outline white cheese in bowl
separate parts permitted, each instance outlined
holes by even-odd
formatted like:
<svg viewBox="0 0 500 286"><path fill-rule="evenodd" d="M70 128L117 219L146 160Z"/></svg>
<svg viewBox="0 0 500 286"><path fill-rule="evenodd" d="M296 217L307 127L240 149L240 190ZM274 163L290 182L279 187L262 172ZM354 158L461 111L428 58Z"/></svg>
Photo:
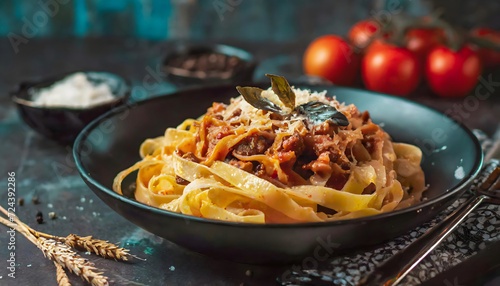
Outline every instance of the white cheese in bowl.
<svg viewBox="0 0 500 286"><path fill-rule="evenodd" d="M90 81L84 73L75 73L59 81L48 87L37 90L32 94L34 104L38 106L53 107L87 108L114 100L115 98L109 86L104 83L95 84Z"/></svg>

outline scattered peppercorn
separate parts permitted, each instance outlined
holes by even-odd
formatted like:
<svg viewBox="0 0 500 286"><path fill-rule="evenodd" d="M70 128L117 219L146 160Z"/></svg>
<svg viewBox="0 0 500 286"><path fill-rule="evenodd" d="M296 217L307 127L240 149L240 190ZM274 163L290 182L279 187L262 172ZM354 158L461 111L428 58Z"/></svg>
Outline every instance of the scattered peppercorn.
<svg viewBox="0 0 500 286"><path fill-rule="evenodd" d="M56 219L56 216L55 212L49 212L48 214L49 218L53 220L54 219Z"/></svg>
<svg viewBox="0 0 500 286"><path fill-rule="evenodd" d="M36 220L38 224L42 224L43 222L43 215L41 211L38 211L36 215Z"/></svg>
<svg viewBox="0 0 500 286"><path fill-rule="evenodd" d="M18 201L19 206L23 206L24 204L24 199L23 198L19 198Z"/></svg>
<svg viewBox="0 0 500 286"><path fill-rule="evenodd" d="M33 196L32 199L32 203L36 205L40 203L38 196Z"/></svg>

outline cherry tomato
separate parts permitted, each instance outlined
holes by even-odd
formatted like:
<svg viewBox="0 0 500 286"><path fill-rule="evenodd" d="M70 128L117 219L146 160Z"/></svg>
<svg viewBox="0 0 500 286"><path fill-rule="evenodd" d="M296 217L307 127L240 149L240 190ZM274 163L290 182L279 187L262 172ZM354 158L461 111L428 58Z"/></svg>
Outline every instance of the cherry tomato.
<svg viewBox="0 0 500 286"><path fill-rule="evenodd" d="M367 89L380 92L403 96L408 94L415 90L421 79L421 66L416 56L411 52L405 48L386 43L379 42L375 47L370 48L362 61L361 70L363 81Z"/></svg>
<svg viewBox="0 0 500 286"><path fill-rule="evenodd" d="M369 51L377 48L380 47L384 48L387 44L387 43L384 39L378 38L379 39L374 39L366 50L367 52Z"/></svg>
<svg viewBox="0 0 500 286"><path fill-rule="evenodd" d="M352 26L348 34L348 38L350 42L355 46L361 49L365 49L370 43L375 34L381 29L379 24L374 20L364 20L359 22Z"/></svg>
<svg viewBox="0 0 500 286"><path fill-rule="evenodd" d="M416 56L422 60L423 64L425 60L430 51L434 49L435 47L446 43L446 36L444 30L440 28L433 28L429 29L419 28L415 28L407 32L405 39L407 49L413 52Z"/></svg>
<svg viewBox="0 0 500 286"><path fill-rule="evenodd" d="M304 55L303 62L305 74L319 76L339 85L352 85L358 76L360 59L358 54L356 54L350 45L339 36L331 35L325 35L314 40L308 47Z"/></svg>
<svg viewBox="0 0 500 286"><path fill-rule="evenodd" d="M480 58L477 52L470 47L466 45L456 52L445 46L440 46L431 51L426 62L425 72L427 81L432 91L438 95L445 97L462 97L467 95L474 87L477 83L482 70L482 66Z"/></svg>
<svg viewBox="0 0 500 286"><path fill-rule="evenodd" d="M500 65L500 52L494 50L489 48L478 48L478 52L481 59L485 67L492 67ZM481 39L486 40L496 45L500 46L500 33L494 30L487 28L477 28L471 31L471 36Z"/></svg>

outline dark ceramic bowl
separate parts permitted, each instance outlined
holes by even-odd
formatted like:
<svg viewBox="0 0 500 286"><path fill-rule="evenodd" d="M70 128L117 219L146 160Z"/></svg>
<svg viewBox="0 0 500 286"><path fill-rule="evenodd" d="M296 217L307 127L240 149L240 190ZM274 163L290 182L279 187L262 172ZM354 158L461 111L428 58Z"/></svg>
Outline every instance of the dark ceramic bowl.
<svg viewBox="0 0 500 286"><path fill-rule="evenodd" d="M39 133L62 144L71 144L82 129L89 123L101 115L112 109L123 105L127 100L130 94L130 85L128 81L117 75L105 72L84 72L87 76L88 80L94 83L105 83L110 86L115 99L111 101L87 108L54 107L36 106L32 100L32 90L50 86L59 81L72 74L72 72L38 81L26 82L21 83L15 91L11 92L11 98L17 104L19 112L23 120L32 128Z"/></svg>
<svg viewBox="0 0 500 286"><path fill-rule="evenodd" d="M195 118L204 113L213 101L228 102L229 98L237 95L234 85L182 91L171 95L147 100L130 109L122 108L102 116L84 129L75 142L73 151L77 167L86 184L110 207L133 223L155 234L191 250L211 256L249 263L291 262L306 257L319 261L339 249L349 249L378 244L400 235L429 220L460 196L478 173L482 165L483 157L481 148L476 138L469 130L442 114L425 106L400 98L362 90L328 86L304 86L316 90L327 90L329 95L336 95L338 100L356 104L360 110L369 110L375 123L383 124L385 130L392 135L395 141L415 144L423 150L424 156L422 165L429 188L425 193L426 199L420 203L405 209L373 216L348 220L314 223L286 224L249 224L211 220L169 212L140 203L129 197L119 195L112 191L113 180L117 173L140 160L138 153L140 144L146 139L162 135L167 127L175 127L186 118ZM260 85L264 89L268 84Z"/></svg>
<svg viewBox="0 0 500 286"><path fill-rule="evenodd" d="M170 51L162 61L163 70L166 74L169 80L177 86L182 87L197 85L210 85L233 84L252 81L253 73L256 66L256 60L252 54L244 50L232 46L217 44L212 45L186 46L180 46ZM199 72L189 71L174 65L177 60L181 60L189 56L196 56L215 53L230 57L234 57L239 59L240 63L233 73L221 73L216 70L200 74Z"/></svg>

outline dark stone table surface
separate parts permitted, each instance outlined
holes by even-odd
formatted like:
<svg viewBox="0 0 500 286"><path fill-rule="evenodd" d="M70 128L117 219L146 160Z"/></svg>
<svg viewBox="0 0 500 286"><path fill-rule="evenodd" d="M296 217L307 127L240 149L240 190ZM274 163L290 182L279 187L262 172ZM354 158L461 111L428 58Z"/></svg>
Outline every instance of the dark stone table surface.
<svg viewBox="0 0 500 286"><path fill-rule="evenodd" d="M16 206L16 214L25 222L39 231L62 236L70 234L90 235L113 242L118 242L136 255L146 260L133 263L121 263L83 254L106 272L116 285L242 285L275 285L276 278L289 269L290 265L261 266L240 264L199 255L183 249L137 227L114 212L96 197L84 183L76 170L62 175L54 169L54 161L64 164L65 160L72 160L71 148L60 145L37 134L22 122L8 95L8 91L21 81L39 78L68 71L87 70L103 70L120 74L130 79L135 86L139 86L144 77L158 69L162 56L174 43L105 38L91 39L31 39L26 43L19 46L19 53L15 53L8 40L4 38L0 42L0 205L7 206L7 184L8 172L15 172L16 186L15 198L24 198L24 206ZM500 121L500 82L500 75L486 71L482 78L491 83L478 92L492 91L488 99L478 97L473 91L466 99L449 100L438 98L422 87L409 98L450 114L470 128L479 128L491 136ZM39 250L21 235L17 235L15 240L16 278L7 277L8 241L7 227L0 226L0 285L56 285L55 267ZM301 75L301 57L306 43L252 43L219 41L244 48L254 53L260 62L254 76L255 80L264 79L264 73L276 73L293 79ZM174 92L177 88L165 80L160 80L148 93L148 97ZM140 100L146 97L139 89L134 89L132 100ZM35 219L37 211L44 213L44 224L37 224ZM84 284L75 276L69 275L74 285ZM48 212L55 212L58 219L48 219ZM39 204L32 203L33 197L38 197Z"/></svg>

